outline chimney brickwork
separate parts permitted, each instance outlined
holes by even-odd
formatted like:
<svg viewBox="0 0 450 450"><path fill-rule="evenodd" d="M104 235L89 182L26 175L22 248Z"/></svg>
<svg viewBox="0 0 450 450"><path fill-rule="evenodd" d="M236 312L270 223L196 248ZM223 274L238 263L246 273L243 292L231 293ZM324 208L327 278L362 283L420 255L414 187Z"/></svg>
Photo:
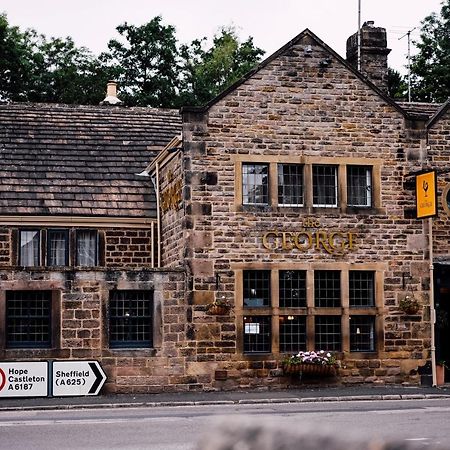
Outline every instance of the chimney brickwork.
<svg viewBox="0 0 450 450"><path fill-rule="evenodd" d="M387 48L387 40L385 28L375 27L373 21L369 21L364 23L361 29L361 72L367 77L379 88L383 91L387 93L388 81L388 70L387 57L391 50ZM347 60L353 67L357 68L358 62L358 32L348 38L347 43Z"/></svg>

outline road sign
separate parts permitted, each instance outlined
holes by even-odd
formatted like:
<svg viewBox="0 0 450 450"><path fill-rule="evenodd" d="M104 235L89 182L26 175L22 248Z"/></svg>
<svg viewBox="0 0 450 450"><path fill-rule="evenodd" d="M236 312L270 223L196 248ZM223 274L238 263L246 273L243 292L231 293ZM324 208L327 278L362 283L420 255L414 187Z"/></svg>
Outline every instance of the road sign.
<svg viewBox="0 0 450 450"><path fill-rule="evenodd" d="M54 361L52 367L52 392L54 396L78 396L97 395L107 378L98 361L73 361Z"/></svg>
<svg viewBox="0 0 450 450"><path fill-rule="evenodd" d="M437 192L436 171L429 171L424 173L416 175L416 202L417 218L427 218L437 216Z"/></svg>
<svg viewBox="0 0 450 450"><path fill-rule="evenodd" d="M0 397L46 397L48 394L48 375L47 362L0 362Z"/></svg>

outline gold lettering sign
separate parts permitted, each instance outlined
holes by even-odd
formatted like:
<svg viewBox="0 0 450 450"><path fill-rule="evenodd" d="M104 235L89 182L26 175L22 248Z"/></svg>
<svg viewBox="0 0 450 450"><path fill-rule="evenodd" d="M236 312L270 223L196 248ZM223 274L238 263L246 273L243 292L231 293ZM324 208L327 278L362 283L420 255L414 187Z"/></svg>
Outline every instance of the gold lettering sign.
<svg viewBox="0 0 450 450"><path fill-rule="evenodd" d="M286 251L297 250L303 252L313 249L318 251L323 250L330 254L342 254L354 250L354 241L355 233L349 232L334 231L330 232L323 230L310 231L308 230L302 230L293 232L281 231L270 231L263 234L262 239L263 246L268 250L281 250Z"/></svg>
<svg viewBox="0 0 450 450"><path fill-rule="evenodd" d="M180 204L182 200L182 181L178 180L172 185L168 187L162 192L161 197L161 208L164 213L170 210L178 210Z"/></svg>

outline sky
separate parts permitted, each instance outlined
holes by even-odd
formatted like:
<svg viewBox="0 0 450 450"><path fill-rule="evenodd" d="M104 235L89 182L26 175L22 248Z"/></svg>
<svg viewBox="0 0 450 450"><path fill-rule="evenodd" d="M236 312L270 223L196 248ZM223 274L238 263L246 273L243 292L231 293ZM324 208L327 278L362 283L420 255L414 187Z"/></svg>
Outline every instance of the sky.
<svg viewBox="0 0 450 450"><path fill-rule="evenodd" d="M33 28L47 36L62 37L71 36L77 45L88 47L95 55L107 49L107 41L118 36L115 27L124 22L139 26L160 14L163 18L163 24L176 26L176 35L180 43L186 43L205 36L210 38L223 26L235 26L242 41L253 36L255 45L266 51L265 57L270 55L307 27L344 58L346 39L358 29L358 0L158 0L0 0L0 12L6 12L10 25L17 25L22 29ZM407 36L400 39L407 31L419 27L411 33L411 40L418 39L421 21L432 12L440 12L442 0L361 0L361 22L373 20L377 26L386 28L388 35L388 47L392 49L389 59L389 65L402 73L406 73L407 55ZM417 52L412 43L411 54Z"/></svg>

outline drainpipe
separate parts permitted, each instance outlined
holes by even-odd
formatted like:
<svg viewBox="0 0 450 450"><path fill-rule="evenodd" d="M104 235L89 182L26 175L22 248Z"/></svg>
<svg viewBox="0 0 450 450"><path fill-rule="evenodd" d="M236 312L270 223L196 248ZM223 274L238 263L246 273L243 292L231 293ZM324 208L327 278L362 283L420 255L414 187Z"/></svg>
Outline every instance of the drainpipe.
<svg viewBox="0 0 450 450"><path fill-rule="evenodd" d="M157 218L157 267L160 268L161 266L161 225L160 202L160 195L159 172L159 162L156 162L156 196Z"/></svg>
<svg viewBox="0 0 450 450"><path fill-rule="evenodd" d="M428 218L428 225L429 244L430 274L430 287L429 291L430 299L430 311L431 333L431 353L432 375L432 385L434 388L437 384L436 373L436 359L435 336L435 329L436 315L434 301L434 267L433 258L434 260L433 251L433 222L432 218Z"/></svg>

